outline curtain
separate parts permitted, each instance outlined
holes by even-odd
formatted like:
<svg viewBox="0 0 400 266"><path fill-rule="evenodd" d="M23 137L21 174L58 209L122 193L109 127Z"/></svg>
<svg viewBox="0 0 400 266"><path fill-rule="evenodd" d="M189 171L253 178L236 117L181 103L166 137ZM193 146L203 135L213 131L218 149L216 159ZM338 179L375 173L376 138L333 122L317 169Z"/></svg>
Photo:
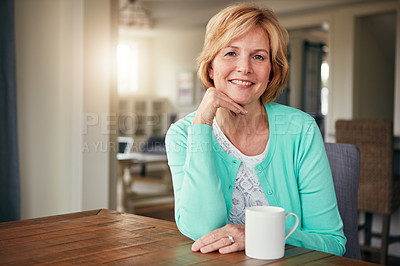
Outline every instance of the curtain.
<svg viewBox="0 0 400 266"><path fill-rule="evenodd" d="M20 219L20 194L19 171L18 140L17 129L16 87L15 45L14 32L14 0L1 0L0 3L0 92L0 222L16 220Z"/></svg>

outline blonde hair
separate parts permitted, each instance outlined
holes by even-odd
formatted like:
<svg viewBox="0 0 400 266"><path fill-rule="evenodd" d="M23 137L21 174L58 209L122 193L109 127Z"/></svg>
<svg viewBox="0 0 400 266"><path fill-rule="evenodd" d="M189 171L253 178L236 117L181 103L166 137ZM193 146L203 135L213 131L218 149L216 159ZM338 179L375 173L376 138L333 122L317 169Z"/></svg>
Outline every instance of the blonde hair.
<svg viewBox="0 0 400 266"><path fill-rule="evenodd" d="M288 34L286 29L280 24L272 10L265 8L260 8L248 3L244 3L227 7L211 18L207 25L203 49L197 60L198 68L198 76L206 89L214 86L213 80L209 76L208 71L215 57L219 51L229 45L235 39L239 37L251 29L257 26L265 30L268 36L270 44L270 50L271 70L269 82L261 98L264 104L271 102L277 97L284 88L288 80L289 68L287 57Z"/></svg>

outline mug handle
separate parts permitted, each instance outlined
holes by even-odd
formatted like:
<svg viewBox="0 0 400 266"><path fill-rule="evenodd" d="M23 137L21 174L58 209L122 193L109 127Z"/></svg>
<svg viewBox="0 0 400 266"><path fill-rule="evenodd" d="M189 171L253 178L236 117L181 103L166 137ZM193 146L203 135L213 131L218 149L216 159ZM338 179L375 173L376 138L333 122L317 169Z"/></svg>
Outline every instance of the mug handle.
<svg viewBox="0 0 400 266"><path fill-rule="evenodd" d="M288 234L285 237L285 242L289 236L295 231L299 223L299 219L297 215L293 213L287 213L285 216L285 220L288 216L292 215L294 216L296 220L295 224Z"/></svg>

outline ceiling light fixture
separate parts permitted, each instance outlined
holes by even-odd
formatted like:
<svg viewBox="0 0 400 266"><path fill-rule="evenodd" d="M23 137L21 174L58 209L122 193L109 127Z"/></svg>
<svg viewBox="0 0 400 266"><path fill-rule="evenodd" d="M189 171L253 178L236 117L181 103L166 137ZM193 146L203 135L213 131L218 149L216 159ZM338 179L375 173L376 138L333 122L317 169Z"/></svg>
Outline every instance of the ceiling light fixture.
<svg viewBox="0 0 400 266"><path fill-rule="evenodd" d="M149 12L142 7L139 0L123 0L121 1L120 10L120 24L126 26L138 29L149 28L151 27L151 20Z"/></svg>

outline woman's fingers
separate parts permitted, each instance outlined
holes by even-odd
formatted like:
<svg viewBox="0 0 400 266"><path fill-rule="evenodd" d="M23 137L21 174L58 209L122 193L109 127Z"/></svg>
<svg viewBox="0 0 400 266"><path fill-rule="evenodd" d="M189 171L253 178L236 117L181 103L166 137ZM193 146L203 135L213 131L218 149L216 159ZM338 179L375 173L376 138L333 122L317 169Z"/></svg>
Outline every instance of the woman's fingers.
<svg viewBox="0 0 400 266"><path fill-rule="evenodd" d="M202 237L197 240L192 246L192 248L199 250L203 247L207 245L209 245L219 241L224 238L225 238L230 241L226 243L228 244L232 243L231 242L228 237L229 233L227 231L227 224L226 226L219 228L210 232L206 234Z"/></svg>
<svg viewBox="0 0 400 266"><path fill-rule="evenodd" d="M205 235L196 241L192 246L192 251L199 251L203 253L207 253L212 252L218 250L222 254L234 252L239 251L244 249L245 242L244 231L244 225L234 225L228 224L228 225L210 232ZM235 242L232 242L228 236L231 236Z"/></svg>
<svg viewBox="0 0 400 266"><path fill-rule="evenodd" d="M228 237L225 237L215 242L205 246L200 249L200 252L203 253L207 253L212 252L218 250L219 250L224 247L231 246L232 244Z"/></svg>
<svg viewBox="0 0 400 266"><path fill-rule="evenodd" d="M235 102L229 98L224 98L226 99L221 99L221 101L219 103L219 107L225 108L232 112L233 112L238 115L241 114L243 115L247 113L247 110L243 109L245 108Z"/></svg>
<svg viewBox="0 0 400 266"><path fill-rule="evenodd" d="M230 111L232 115L237 116L235 115L246 114L247 112L244 107L238 104L225 94L219 91L215 88L211 87L206 92L201 103L200 104L192 123L195 124L205 124L212 125L212 120L214 119L216 112L219 108L224 108Z"/></svg>
<svg viewBox="0 0 400 266"><path fill-rule="evenodd" d="M212 244L217 242L218 241L222 238L222 234L219 232L223 232L223 229L224 227L217 229L210 232L203 236L193 243L192 248L193 251L199 251L204 247Z"/></svg>
<svg viewBox="0 0 400 266"><path fill-rule="evenodd" d="M238 114L246 114L247 112L244 107L237 103L233 101L230 97L214 88L210 88L206 91L208 91L212 98L211 99L215 104L217 108L221 108L219 107L225 108Z"/></svg>
<svg viewBox="0 0 400 266"><path fill-rule="evenodd" d="M241 248L239 244L235 243L234 244L223 247L219 249L219 253L224 254L232 253L235 252L243 250L245 248Z"/></svg>

